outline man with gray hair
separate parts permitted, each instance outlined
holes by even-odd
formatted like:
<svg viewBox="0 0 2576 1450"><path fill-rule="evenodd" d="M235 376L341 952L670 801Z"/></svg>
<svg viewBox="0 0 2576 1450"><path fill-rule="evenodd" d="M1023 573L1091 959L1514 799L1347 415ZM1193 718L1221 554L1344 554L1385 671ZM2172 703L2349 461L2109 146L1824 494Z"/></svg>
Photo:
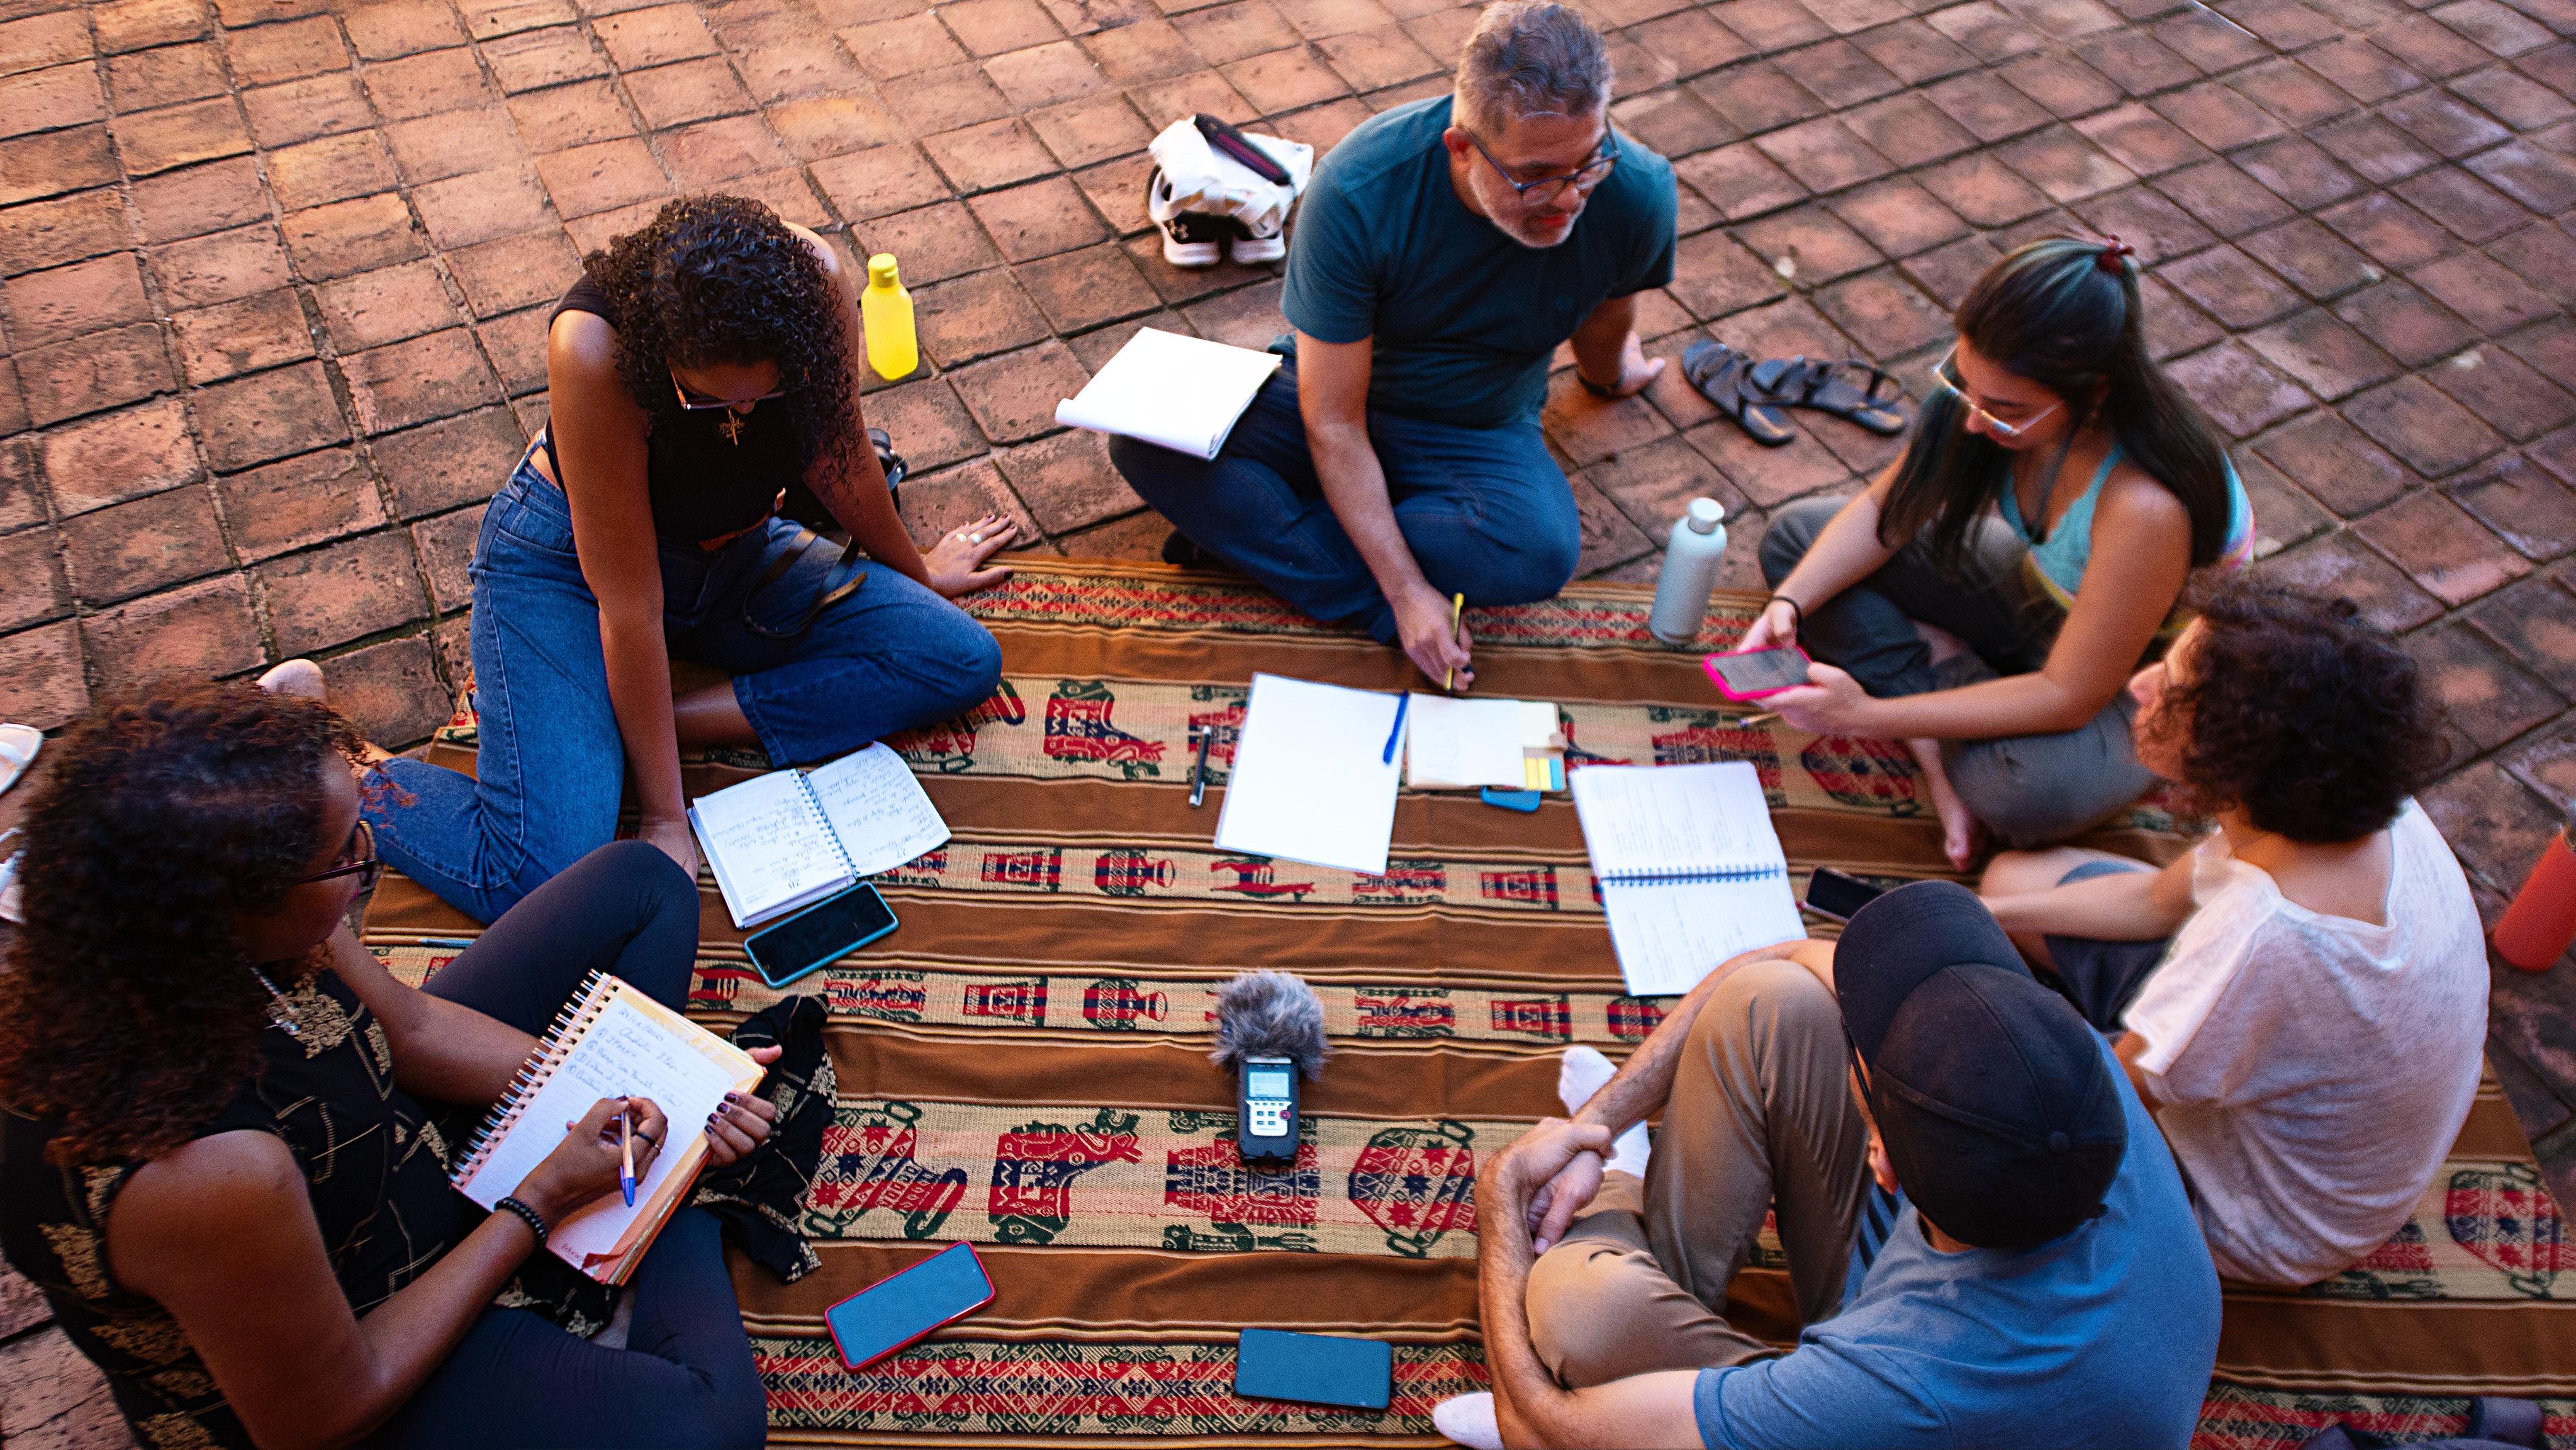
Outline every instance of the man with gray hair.
<svg viewBox="0 0 2576 1450"><path fill-rule="evenodd" d="M1178 527L1165 557L1191 563L1202 551L1248 573L1317 618L1355 624L1403 650L1429 679L1472 681L1467 635L1453 619L1452 596L1480 605L1520 604L1554 595L1572 575L1581 544L1576 503L1537 425L1553 349L1570 340L1582 384L1599 398L1627 397L1648 385L1664 365L1646 358L1634 331L1635 295L1672 278L1677 203L1670 165L1608 125L1611 70L1601 36L1574 10L1553 0L1506 0L1485 10L1464 49L1454 94L1398 106L1361 124L1319 163L1293 229L1282 308L1296 332L1278 346L1290 361L1261 391L1213 462L1115 437L1111 457L1131 485Z"/></svg>

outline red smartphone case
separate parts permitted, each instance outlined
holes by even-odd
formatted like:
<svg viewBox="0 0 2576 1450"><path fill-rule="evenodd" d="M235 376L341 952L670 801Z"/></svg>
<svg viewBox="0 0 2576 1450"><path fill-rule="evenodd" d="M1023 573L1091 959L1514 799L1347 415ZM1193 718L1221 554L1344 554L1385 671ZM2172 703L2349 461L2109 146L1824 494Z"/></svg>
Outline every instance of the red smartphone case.
<svg viewBox="0 0 2576 1450"><path fill-rule="evenodd" d="M1747 653L1743 651L1729 651L1712 654L1703 658L1703 671L1722 696L1733 702L1746 702L1758 700L1796 686L1786 685L1739 694L1724 679L1715 662L1719 659L1731 654ZM1793 644L1781 647L1797 654L1802 663L1813 663L1800 647Z"/></svg>

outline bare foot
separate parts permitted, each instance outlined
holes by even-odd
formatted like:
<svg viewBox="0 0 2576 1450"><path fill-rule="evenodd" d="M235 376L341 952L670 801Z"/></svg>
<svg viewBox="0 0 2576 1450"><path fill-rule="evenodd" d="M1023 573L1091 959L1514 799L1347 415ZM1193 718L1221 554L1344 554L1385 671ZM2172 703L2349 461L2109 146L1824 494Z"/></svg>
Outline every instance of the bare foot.
<svg viewBox="0 0 2576 1450"><path fill-rule="evenodd" d="M324 675L320 667L310 659L296 658L285 661L262 674L257 681L258 687L265 691L328 705L328 692ZM391 753L362 740L360 744L360 759L363 764L374 765L392 758Z"/></svg>
<svg viewBox="0 0 2576 1450"><path fill-rule="evenodd" d="M1964 872L1981 847L1982 828L1949 782L1941 752L1941 743L1938 739L1919 738L1906 741L1925 780L1943 830L1943 851L1955 870Z"/></svg>

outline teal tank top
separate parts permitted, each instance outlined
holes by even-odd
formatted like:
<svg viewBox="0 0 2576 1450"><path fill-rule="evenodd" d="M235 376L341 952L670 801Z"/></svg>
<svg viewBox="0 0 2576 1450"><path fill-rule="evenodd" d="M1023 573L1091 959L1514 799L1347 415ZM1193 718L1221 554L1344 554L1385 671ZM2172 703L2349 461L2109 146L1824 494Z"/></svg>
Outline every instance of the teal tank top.
<svg viewBox="0 0 2576 1450"><path fill-rule="evenodd" d="M2071 607L2089 562L2094 511L2103 485L2123 454L2115 441L2082 494L2074 500L2054 530L2042 539L2022 517L2014 489L2007 483L1998 491L1998 509L2005 522L2030 545L2025 564L2038 583L2063 607ZM2231 460L2226 462L2230 515L2219 565L2233 569L2251 561L2254 522L2249 498ZM2168 631L2180 625L2168 623Z"/></svg>

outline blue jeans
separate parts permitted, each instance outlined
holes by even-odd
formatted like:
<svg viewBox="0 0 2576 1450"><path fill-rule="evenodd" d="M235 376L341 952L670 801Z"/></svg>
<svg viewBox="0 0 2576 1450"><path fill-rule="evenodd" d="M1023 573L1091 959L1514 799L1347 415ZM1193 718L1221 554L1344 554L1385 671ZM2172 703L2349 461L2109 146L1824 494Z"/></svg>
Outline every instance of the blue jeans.
<svg viewBox="0 0 2576 1450"><path fill-rule="evenodd" d="M522 1445L758 1447L765 1438L765 1397L727 1269L717 1219L700 1208L682 1208L666 1222L628 1286L635 1307L625 1350L581 1339L525 1308L486 1308L416 1393L367 1443L374 1450L474 1450ZM477 1010L531 1034L541 1034L593 968L621 977L675 1011L685 1002L697 941L700 905L694 882L655 847L629 840L591 852L503 918L432 979L427 993Z"/></svg>
<svg viewBox="0 0 2576 1450"><path fill-rule="evenodd" d="M1358 625L1383 643L1396 640L1392 609L1323 494L1308 447L1292 360L1263 386L1213 462L1118 436L1110 440L1111 459L1133 489L1191 540L1319 620ZM1551 456L1535 422L1483 430L1371 411L1367 421L1399 528L1428 581L1443 594L1462 593L1476 606L1527 603L1553 596L1573 576L1581 546L1579 518L1568 481Z"/></svg>
<svg viewBox="0 0 2576 1450"><path fill-rule="evenodd" d="M614 836L624 777L624 744L609 699L597 602L581 574L567 497L525 458L485 513L472 563L471 639L480 741L475 778L412 760L389 761L385 772L410 800L381 795L366 807L384 859L468 915L490 922L538 885ZM986 699L1000 677L1000 650L990 633L945 599L885 565L868 563L864 583L792 639L761 631L790 631L833 581L840 549L819 543L767 588L756 588L771 565L797 545L799 526L775 518L713 552L665 542L660 549L666 639L673 655L730 673L736 699L772 761L781 765L830 759L899 730L952 717Z"/></svg>

